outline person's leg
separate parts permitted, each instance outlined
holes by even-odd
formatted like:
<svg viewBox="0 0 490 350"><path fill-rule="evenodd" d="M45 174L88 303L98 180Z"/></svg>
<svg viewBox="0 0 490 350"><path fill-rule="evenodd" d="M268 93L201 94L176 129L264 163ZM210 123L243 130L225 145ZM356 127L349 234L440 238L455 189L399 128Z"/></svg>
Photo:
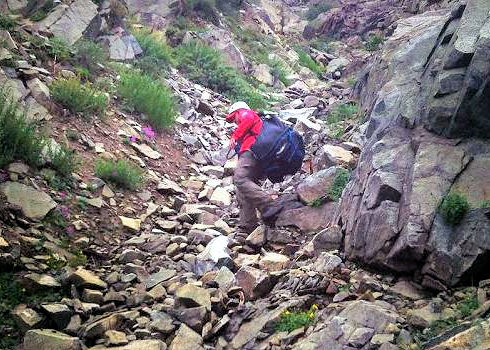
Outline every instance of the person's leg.
<svg viewBox="0 0 490 350"><path fill-rule="evenodd" d="M246 200L237 189L237 197L240 209L239 220L239 227L240 231L247 233L251 233L259 224L255 206L251 202Z"/></svg>
<svg viewBox="0 0 490 350"><path fill-rule="evenodd" d="M244 207L246 211L243 215L251 215L251 211L250 208L257 208L262 214L268 207L272 201L270 197L255 181L261 176L261 170L257 161L250 152L245 152L239 156L238 164L233 177L233 180L239 195L239 200L241 203L241 211ZM256 217L255 211L252 216Z"/></svg>

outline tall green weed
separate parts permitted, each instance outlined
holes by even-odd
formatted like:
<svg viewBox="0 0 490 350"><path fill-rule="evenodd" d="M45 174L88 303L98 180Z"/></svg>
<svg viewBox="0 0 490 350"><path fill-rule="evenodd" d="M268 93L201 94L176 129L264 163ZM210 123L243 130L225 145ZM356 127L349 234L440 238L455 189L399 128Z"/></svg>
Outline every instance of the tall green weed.
<svg viewBox="0 0 490 350"><path fill-rule="evenodd" d="M118 86L118 94L123 98L126 105L137 111L146 115L152 127L157 130L161 130L172 125L176 116L176 110L173 95L170 89L163 83L137 71L128 70L121 73L121 77Z"/></svg>

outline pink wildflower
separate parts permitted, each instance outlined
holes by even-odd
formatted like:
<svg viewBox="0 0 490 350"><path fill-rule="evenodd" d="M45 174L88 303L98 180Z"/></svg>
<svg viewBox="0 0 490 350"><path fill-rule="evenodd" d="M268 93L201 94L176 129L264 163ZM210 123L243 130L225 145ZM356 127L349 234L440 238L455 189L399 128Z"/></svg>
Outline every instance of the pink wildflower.
<svg viewBox="0 0 490 350"><path fill-rule="evenodd" d="M129 141L132 142L136 142L138 139L136 136L132 135L129 137Z"/></svg>
<svg viewBox="0 0 490 350"><path fill-rule="evenodd" d="M156 134L154 130L149 126L147 127L142 128L143 133L148 140L152 140L156 138Z"/></svg>
<svg viewBox="0 0 490 350"><path fill-rule="evenodd" d="M74 234L75 232L75 227L72 225L71 225L67 227L66 230L67 235L70 236Z"/></svg>

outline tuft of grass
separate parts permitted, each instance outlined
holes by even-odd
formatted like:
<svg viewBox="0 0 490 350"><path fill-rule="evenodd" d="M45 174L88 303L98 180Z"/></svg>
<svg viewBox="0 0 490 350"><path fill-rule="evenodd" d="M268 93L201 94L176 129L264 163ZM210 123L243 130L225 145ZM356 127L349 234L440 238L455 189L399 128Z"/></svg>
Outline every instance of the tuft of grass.
<svg viewBox="0 0 490 350"><path fill-rule="evenodd" d="M285 85L287 86L291 83L290 82L288 78L288 73L287 69L282 61L276 58L271 60L270 59L269 65L271 68L271 73L274 78L280 81Z"/></svg>
<svg viewBox="0 0 490 350"><path fill-rule="evenodd" d="M136 66L148 73L152 75L161 76L163 72L171 66L175 65L172 49L166 42L164 37L159 37L156 33L152 33L146 29L140 29L131 31L142 48L143 50L144 57L140 59L136 62Z"/></svg>
<svg viewBox="0 0 490 350"><path fill-rule="evenodd" d="M297 53L299 58L299 64L309 69L313 72L319 77L321 77L324 71L324 67L318 63L304 50L300 47L297 47L296 50Z"/></svg>
<svg viewBox="0 0 490 350"><path fill-rule="evenodd" d="M80 266L84 266L87 264L87 260L88 260L84 253L80 250L76 250L78 251L74 252L74 257L68 260L68 265L73 268L76 267Z"/></svg>
<svg viewBox="0 0 490 350"><path fill-rule="evenodd" d="M315 322L317 307L316 305L312 305L310 309L306 311L291 311L287 310L281 314L280 318L276 325L276 331L281 332L290 332L296 329L303 327L307 327Z"/></svg>
<svg viewBox="0 0 490 350"><path fill-rule="evenodd" d="M15 20L11 18L8 14L2 13L0 13L0 29L7 30L13 30L16 24Z"/></svg>
<svg viewBox="0 0 490 350"><path fill-rule="evenodd" d="M118 93L124 99L126 104L137 111L146 115L153 128L157 130L161 130L172 125L175 119L176 113L175 104L172 92L165 84L147 75L134 71L126 71L121 74L121 78L118 85Z"/></svg>
<svg viewBox="0 0 490 350"><path fill-rule="evenodd" d="M12 316L12 311L18 304L39 305L43 302L53 302L61 300L63 291L46 290L37 292L33 294L28 293L17 281L12 272L0 272L0 349L14 349L16 345L20 343L21 339L21 334L15 321Z"/></svg>
<svg viewBox="0 0 490 350"><path fill-rule="evenodd" d="M21 109L20 105L11 98L8 91L4 90L0 90L0 169L15 160L24 160L28 165L36 167L42 164L43 160L42 155L43 148L46 143L45 139L39 135L33 122L27 119L25 112Z"/></svg>
<svg viewBox="0 0 490 350"><path fill-rule="evenodd" d="M311 207L317 208L320 207L323 203L323 198L321 197L319 198L318 198L314 200L307 204Z"/></svg>
<svg viewBox="0 0 490 350"><path fill-rule="evenodd" d="M59 79L52 83L51 88L51 93L53 98L73 113L83 113L83 115L92 114L103 116L107 107L108 101L106 96L100 92L92 88L90 84L82 84L78 78L71 78L69 79Z"/></svg>
<svg viewBox="0 0 490 350"><path fill-rule="evenodd" d="M479 304L477 296L474 292L469 295L457 304L456 308L459 312L462 318L470 317L474 310L476 310L479 306Z"/></svg>
<svg viewBox="0 0 490 350"><path fill-rule="evenodd" d="M333 124L338 123L347 119L353 118L358 112L358 107L356 103L352 102L351 103L341 104L336 106L330 113L327 120L327 124Z"/></svg>
<svg viewBox="0 0 490 350"><path fill-rule="evenodd" d="M76 43L75 48L75 53L74 60L75 64L86 69L87 72L92 73L97 73L100 69L100 65L104 65L108 58L107 54L104 49L101 45L93 41L86 39L81 39Z"/></svg>
<svg viewBox="0 0 490 350"><path fill-rule="evenodd" d="M490 200L484 200L479 203L478 202L478 207L481 208L490 208Z"/></svg>
<svg viewBox="0 0 490 350"><path fill-rule="evenodd" d="M444 217L445 222L453 226L457 226L459 224L470 207L466 197L459 193L451 192L444 197L438 209L439 213Z"/></svg>
<svg viewBox="0 0 490 350"><path fill-rule="evenodd" d="M70 178L72 173L76 171L79 165L79 159L75 156L75 151L63 145L56 149L50 149L50 163L52 168L60 175L65 178Z"/></svg>
<svg viewBox="0 0 490 350"><path fill-rule="evenodd" d="M334 201L338 201L342 195L342 193L344 189L349 181L350 176L350 172L348 170L344 169L339 169L337 172L333 182L331 186L328 191L328 197Z"/></svg>
<svg viewBox="0 0 490 350"><path fill-rule="evenodd" d="M70 58L72 54L71 48L69 44L62 39L57 37L49 38L47 42L44 46L48 55L57 61L64 61Z"/></svg>
<svg viewBox="0 0 490 350"><path fill-rule="evenodd" d="M125 160L119 160L116 162L111 160L101 159L97 159L95 166L95 172L98 177L102 179L113 183L119 187L134 190L140 188L144 182L144 173L140 167L129 161Z"/></svg>
<svg viewBox="0 0 490 350"><path fill-rule="evenodd" d="M374 35L370 35L368 39L365 44L365 46L366 50L371 52L379 50L380 46L383 44L384 40L385 39L381 36L376 34Z"/></svg>
<svg viewBox="0 0 490 350"><path fill-rule="evenodd" d="M179 69L191 80L223 94L232 100L242 100L247 102L253 109L265 109L268 105L268 101L246 80L245 76L232 67L226 65L221 54L218 50L212 48L197 41L192 41L179 47L176 51L176 55Z"/></svg>

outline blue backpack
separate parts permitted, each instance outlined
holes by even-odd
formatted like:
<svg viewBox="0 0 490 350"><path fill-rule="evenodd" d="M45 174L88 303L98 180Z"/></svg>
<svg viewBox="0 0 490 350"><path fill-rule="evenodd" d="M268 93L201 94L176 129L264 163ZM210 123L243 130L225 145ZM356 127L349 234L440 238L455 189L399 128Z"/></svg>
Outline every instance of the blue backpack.
<svg viewBox="0 0 490 350"><path fill-rule="evenodd" d="M286 125L277 117L273 115L265 115L261 114L260 116L263 121L263 125L261 131L251 149L255 157L261 164L264 174L271 182L275 183L282 182L286 175L292 175L301 169L305 153L305 149L303 139L301 135L290 127Z"/></svg>

